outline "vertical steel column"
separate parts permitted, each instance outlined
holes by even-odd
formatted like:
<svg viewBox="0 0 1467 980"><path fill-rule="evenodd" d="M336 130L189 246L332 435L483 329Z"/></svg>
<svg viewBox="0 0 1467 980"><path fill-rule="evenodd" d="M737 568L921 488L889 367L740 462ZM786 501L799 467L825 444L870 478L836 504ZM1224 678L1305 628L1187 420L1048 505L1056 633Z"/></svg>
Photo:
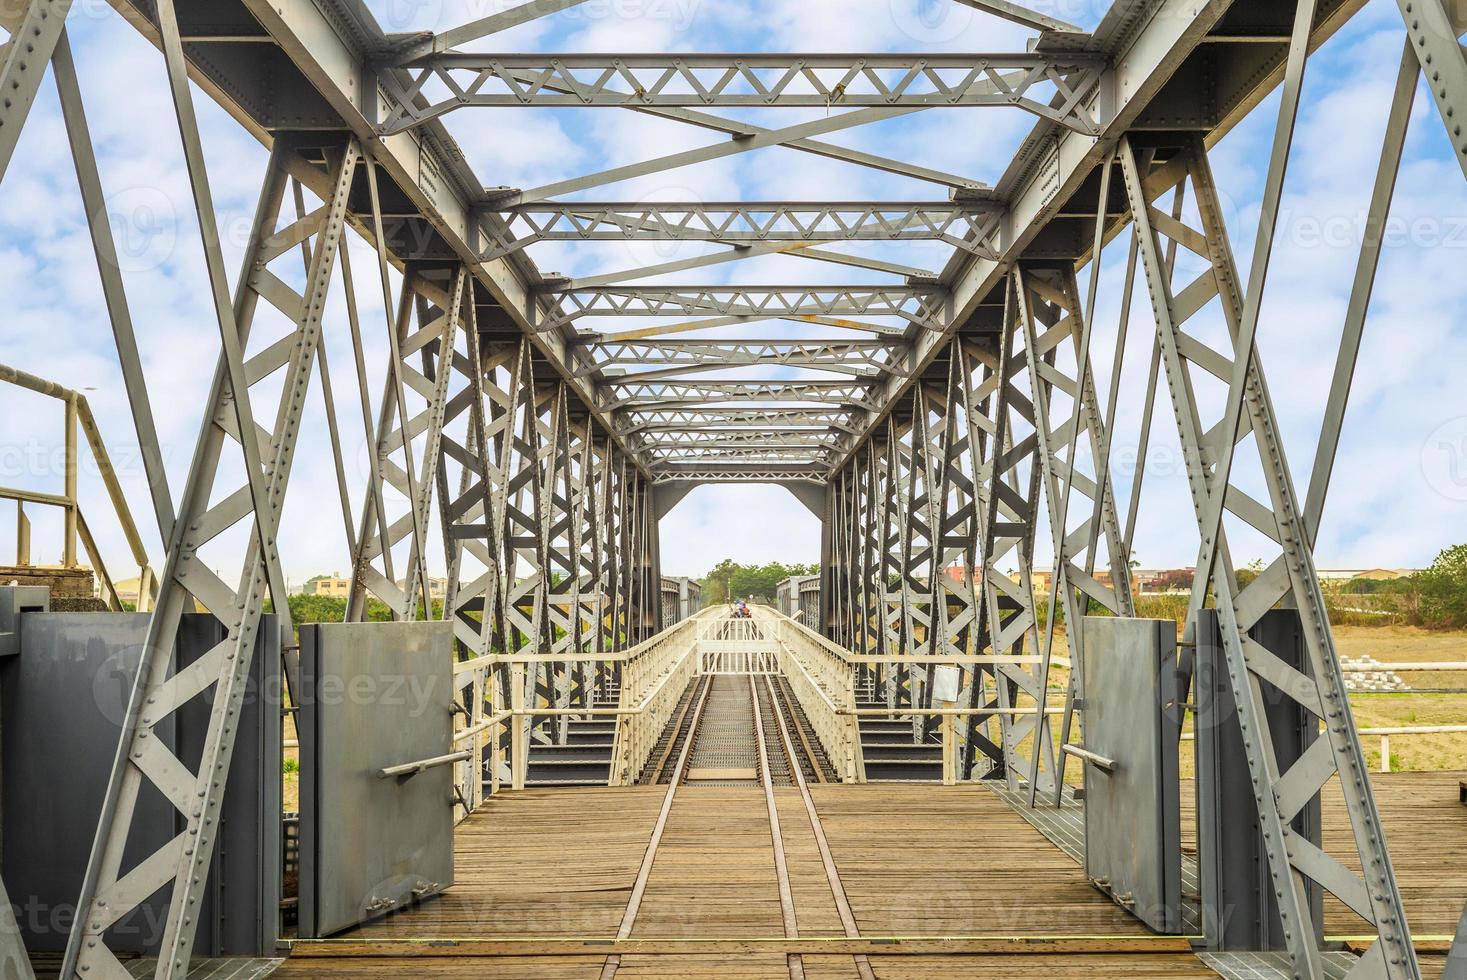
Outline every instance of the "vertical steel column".
<svg viewBox="0 0 1467 980"><path fill-rule="evenodd" d="M64 976L109 977L126 974L103 940L106 929L160 888L173 884L157 976L184 977L197 926L196 905L211 858L223 789L266 588L266 565L274 566L271 581L281 581L273 533L288 480L305 397L320 337L321 319L344 226L347 198L359 157L354 143L332 154L332 191L324 207L275 235L286 178L288 140L278 142L270 160L237 297L224 320L233 332L217 369L180 510L166 551L158 605L151 619L143 657L119 743L63 969ZM146 785L163 794L183 816L187 828L166 845L125 871L121 865L138 797ZM154 728L185 703L212 691L213 705L199 770L192 773L154 734ZM225 623L227 638L184 670L171 670L180 615L196 599ZM199 550L243 519L256 524L243 558L241 584L231 588L216 576ZM263 494L253 494L249 484L220 495L214 485L227 438L242 446L244 459L265 457ZM241 356L261 298L281 311L292 324L289 332L245 361ZM304 296L290 287L268 268L298 242L315 238ZM283 372L284 378L272 429L257 428L249 408L250 386ZM198 139L188 111L180 110L185 135ZM279 613L289 629L283 589L275 592ZM165 45L178 62L176 29ZM217 251L217 237L209 223L204 237ZM237 388L232 378L249 379Z"/></svg>
<svg viewBox="0 0 1467 980"><path fill-rule="evenodd" d="M495 608L499 601L499 561L491 546L490 443L484 414L488 403L484 381L489 368L480 346L473 283L464 269L465 288L460 297L459 329L446 360L436 360L424 349L424 375L434 382L442 372L450 373L450 393L443 415L436 475L440 522L447 561L447 578L443 614L453 625L457 658L464 663L494 652ZM459 766L460 804L469 813L482 802L484 781L493 776L493 737L484 720L491 712L498 667L485 667L456 675L456 694L465 729L473 732L466 747L473 755ZM466 557L482 568L470 577L465 566Z"/></svg>
<svg viewBox="0 0 1467 980"><path fill-rule="evenodd" d="M1247 695L1238 699L1240 722L1255 791L1255 801L1285 935L1296 974L1322 977L1323 967L1302 882L1316 881L1369 924L1380 938L1360 961L1358 973L1395 978L1420 977L1333 642L1311 553L1312 545L1280 440L1260 360L1250 342L1241 373L1234 359L1182 331L1185 321L1215 296L1237 343L1245 306L1205 152L1195 139L1181 149L1181 166L1144 167L1138 150L1125 139L1121 159L1160 340L1203 549L1217 554L1209 580L1218 611L1231 688ZM1342 791L1364 877L1293 832L1292 819L1332 781ZM1265 683L1322 721L1322 735L1292 766L1281 771L1273 754L1263 702ZM1276 543L1282 554L1248 586L1238 589L1222 523L1212 541L1209 502L1221 501L1226 510ZM1230 383L1240 372L1249 428L1218 446L1216 431L1227 431L1228 419L1204 427L1193 386L1194 370ZM1264 613L1279 604L1299 610L1309 670L1295 671L1247 634ZM1222 462L1250 430L1270 499L1264 504L1224 480ZM1161 258L1160 234L1203 257L1209 265L1194 283L1175 293ZM1152 204L1190 178L1197 195L1200 229L1167 220ZM1194 591L1205 592L1208 582L1199 582Z"/></svg>
<svg viewBox="0 0 1467 980"><path fill-rule="evenodd" d="M1134 616L1127 552L1123 545L1108 464L1109 443L1088 364L1090 334L1083 312L1072 267L1051 270L1022 266L1015 272L1020 317L1024 324L1027 364L1036 415L1035 437L1055 556L1052 596L1062 602L1073 678L1082 660L1083 635L1082 622L1092 600L1118 616ZM1057 753L1047 716L1040 716L1031 754L1031 771L1053 766L1056 794L1062 785L1063 755ZM1057 603L1051 599L1037 673L1042 691L1047 690ZM1069 526L1069 503L1077 494L1089 505L1079 526ZM1105 544L1109 585L1094 576L1101 539ZM1091 465L1080 469L1081 439L1085 440ZM1030 782L1030 806L1034 803L1038 780ZM1099 250L1091 259L1099 266Z"/></svg>
<svg viewBox="0 0 1467 980"><path fill-rule="evenodd" d="M1038 650L1037 611L1032 578L1032 561L1039 507L1040 467L1036 417L1032 396L1018 385L1029 359L1022 328L1018 277L1008 277L1003 327L996 356L990 361L988 379L978 393L992 402L992 413L982 421L992 447L979 484L979 503L983 524L983 593L986 617L983 654L1003 659L992 666L1001 746L997 752L989 751L994 770L1000 770L1012 789L1038 782L1041 792L1050 788L1022 757L1020 742L1037 731L1046 696L1026 649ZM1017 715L1003 713L1012 709L1027 709L1028 713ZM1009 564L1016 566L1013 578L1003 570Z"/></svg>

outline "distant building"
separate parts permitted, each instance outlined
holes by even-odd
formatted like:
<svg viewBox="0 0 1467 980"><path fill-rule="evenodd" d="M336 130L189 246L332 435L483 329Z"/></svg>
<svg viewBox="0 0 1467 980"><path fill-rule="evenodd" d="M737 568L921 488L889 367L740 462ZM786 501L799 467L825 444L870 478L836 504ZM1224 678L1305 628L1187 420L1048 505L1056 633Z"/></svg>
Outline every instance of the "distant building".
<svg viewBox="0 0 1467 980"><path fill-rule="evenodd" d="M1389 581L1409 577L1419 571L1415 569L1400 569L1372 568L1368 569L1316 569L1322 588L1337 588L1350 581Z"/></svg>
<svg viewBox="0 0 1467 980"><path fill-rule="evenodd" d="M1168 569L1143 569L1137 568L1130 571L1133 593L1147 593L1190 592L1195 578L1195 567Z"/></svg>
<svg viewBox="0 0 1467 980"><path fill-rule="evenodd" d="M430 599L442 600L446 598L448 582L446 578L428 576L427 580ZM396 583L399 588L405 591L407 587L407 582L404 578Z"/></svg>
<svg viewBox="0 0 1467 980"><path fill-rule="evenodd" d="M329 576L322 576L314 577L306 583L303 594L339 598L348 598L350 594L351 579L340 577L338 572L334 572Z"/></svg>
<svg viewBox="0 0 1467 980"><path fill-rule="evenodd" d="M136 606L140 592L140 580L137 576L114 582L114 588L118 599L122 602Z"/></svg>
<svg viewBox="0 0 1467 980"><path fill-rule="evenodd" d="M948 566L944 569L944 574L953 581L959 584L966 584L977 577L979 573L979 569L972 569L971 571L964 565L959 563Z"/></svg>

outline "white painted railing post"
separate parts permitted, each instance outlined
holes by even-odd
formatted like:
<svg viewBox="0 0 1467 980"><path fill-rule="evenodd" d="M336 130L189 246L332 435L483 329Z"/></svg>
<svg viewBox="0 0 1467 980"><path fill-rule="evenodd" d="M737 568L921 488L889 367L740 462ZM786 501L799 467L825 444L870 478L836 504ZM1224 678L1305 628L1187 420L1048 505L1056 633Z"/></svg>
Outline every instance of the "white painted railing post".
<svg viewBox="0 0 1467 980"><path fill-rule="evenodd" d="M528 750L526 734L527 720L523 714L525 707L525 664L515 661L510 668L511 708L513 712L511 720L511 789L522 790L525 785Z"/></svg>

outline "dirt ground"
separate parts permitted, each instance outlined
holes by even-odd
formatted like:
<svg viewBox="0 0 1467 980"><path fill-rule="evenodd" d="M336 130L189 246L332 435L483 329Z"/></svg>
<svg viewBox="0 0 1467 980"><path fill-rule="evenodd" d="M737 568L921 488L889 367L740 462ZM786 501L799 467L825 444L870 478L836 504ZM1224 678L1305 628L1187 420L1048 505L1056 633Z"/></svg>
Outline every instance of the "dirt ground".
<svg viewBox="0 0 1467 980"><path fill-rule="evenodd" d="M1377 627L1339 626L1334 629L1338 652L1344 657L1369 656L1384 663L1439 661L1463 661L1463 672L1405 672L1401 677L1414 688L1446 688L1467 689L1467 633L1433 631L1401 626ZM1394 694L1355 694L1350 698L1358 727L1410 727L1467 724L1467 693L1422 693ZM1391 769L1402 770L1446 770L1467 768L1467 733L1390 736ZM1380 768L1381 737L1362 735L1362 743L1373 772Z"/></svg>

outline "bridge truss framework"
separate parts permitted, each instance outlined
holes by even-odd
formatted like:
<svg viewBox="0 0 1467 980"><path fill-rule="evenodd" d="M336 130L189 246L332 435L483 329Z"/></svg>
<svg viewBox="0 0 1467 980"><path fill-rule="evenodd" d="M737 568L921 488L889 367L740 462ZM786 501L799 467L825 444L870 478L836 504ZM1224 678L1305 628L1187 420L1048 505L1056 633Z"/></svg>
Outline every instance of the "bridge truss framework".
<svg viewBox="0 0 1467 980"><path fill-rule="evenodd" d="M351 620L380 600L396 619L438 614L455 622L464 710L475 726L510 702L582 703L608 681L586 656L626 649L664 626L656 521L694 485L712 482L786 483L825 523L820 626L852 652L900 658L875 678L887 703L931 706L933 664L962 665L968 775L1002 779L1037 807L1058 798L1065 771L1042 706L1054 665L1080 661L1081 630L1055 650L1057 611L1073 623L1092 605L1133 616L1128 566L1145 468L1120 492L1111 458L1119 389L1096 390L1100 357L1118 380L1127 329L1155 333L1138 460L1167 405L1177 426L1200 541L1191 620L1211 591L1241 716L1257 811L1294 972L1324 976L1304 884L1315 882L1356 912L1378 940L1356 968L1358 976L1419 976L1312 561L1383 237L1365 235L1317 450L1302 494L1278 435L1256 334L1308 55L1360 8L1357 0L1273 4L1147 0L1117 4L1091 35L1008 4L973 3L1038 31L1028 52L963 55L483 55L458 47L576 2L536 0L436 36L388 37L355 0L245 0L219 5L206 27L171 0L112 0L118 12L162 50L198 218L221 349L188 479L172 499L66 29L69 0L29 0L0 49L0 176L48 70L58 91L165 555L143 664L118 747L64 975L122 977L105 930L159 888L172 889L159 977L185 975L250 658L267 597L288 629L278 527L313 375L326 401L342 524L352 561ZM484 105L587 106L650 114L732 138L536 188L485 187L451 143L440 117ZM659 204L563 201L564 196L770 146L914 178L941 189L934 201ZM1038 122L998 186L826 142L821 137L942 105L981 111L1000 104L1030 111ZM1467 61L1444 0L1401 0L1403 53L1366 227L1384 228L1417 84L1422 75L1466 175ZM271 148L242 274L230 293L190 79ZM1249 270L1234 261L1207 149L1276 86L1283 90ZM333 389L321 329L333 280L353 291L347 234L372 244L387 317L387 385L372 398L355 304L348 302L355 378ZM542 276L527 254L538 241L684 241L721 245L709 255L579 280ZM867 283L663 286L639 281L772 253L863 269ZM1126 251L1126 290L1145 288L1154 322L1134 324L1124 303L1113 351L1091 342L1104 248ZM1293 818L1322 790L1343 793L1363 876L1294 833ZM1324 737L1287 769L1274 759L1263 710L1263 682L1321 719ZM186 828L160 850L124 868L124 849L140 793L162 793ZM200 765L191 769L152 736L161 719L205 693L214 705ZM354 506L336 424L336 396L357 402L372 443L364 501ZM169 665L181 613L196 600L226 624L227 640L183 671ZM1299 611L1309 669L1297 671L1248 636L1251 625L1278 604ZM951 250L939 271L821 248L850 241L933 242ZM1236 587L1227 527L1247 526L1275 543L1278 556L1245 588ZM775 320L824 327L847 339L712 339L706 330ZM825 117L769 129L704 111L747 106L825 106ZM441 611L427 594L427 555L441 547L450 579ZM1052 592L1035 589L1036 534L1052 532ZM1059 717L1063 740L1084 717L1072 686ZM1215 313L1226 326L1224 344L1187 330ZM635 317L633 329L581 329L579 320ZM1262 473L1262 500L1237 485L1244 467ZM226 561L214 554L239 526L250 530ZM1220 414L1197 391L1204 383L1227 392ZM472 778L464 809L481 801L482 781Z"/></svg>

